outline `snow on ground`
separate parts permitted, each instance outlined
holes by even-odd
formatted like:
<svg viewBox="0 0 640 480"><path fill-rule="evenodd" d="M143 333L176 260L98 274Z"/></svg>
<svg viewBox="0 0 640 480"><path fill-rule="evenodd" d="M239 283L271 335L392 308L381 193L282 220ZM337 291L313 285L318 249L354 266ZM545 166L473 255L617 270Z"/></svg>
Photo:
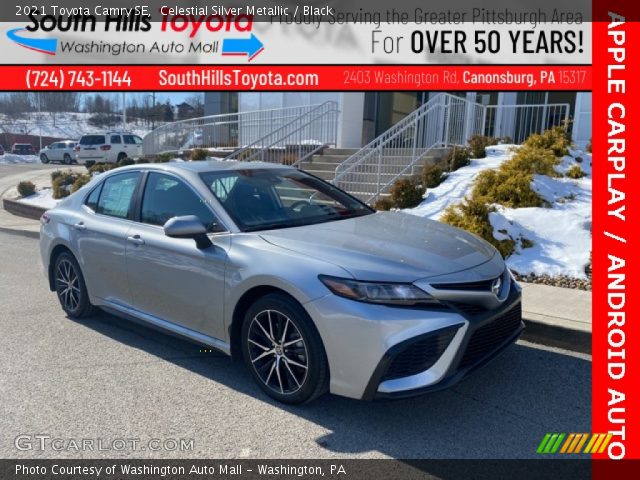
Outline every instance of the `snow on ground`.
<svg viewBox="0 0 640 480"><path fill-rule="evenodd" d="M30 205L37 206L49 209L55 207L60 201L53 198L51 188L45 188L27 197L19 199L20 202Z"/></svg>
<svg viewBox="0 0 640 480"><path fill-rule="evenodd" d="M5 155L0 155L0 164L19 164L36 163L40 163L39 157L35 155L16 155L8 153L3 154Z"/></svg>
<svg viewBox="0 0 640 480"><path fill-rule="evenodd" d="M74 140L79 139L82 135L103 132L107 130L122 130L121 124L110 127L96 127L90 124L88 119L95 114L80 112L34 112L26 114L23 118L13 118L0 113L0 132L4 133L37 135ZM125 130L134 134L144 137L151 129L147 123L133 119L127 123Z"/></svg>
<svg viewBox="0 0 640 480"><path fill-rule="evenodd" d="M478 173L484 170L497 168L505 161L512 157L512 150L516 145L498 145L486 148L487 158L479 159L472 159L470 165L459 169L449 174L446 180L436 188L427 189L425 199L418 207L405 211L413 214L437 220L449 205L458 203L471 191L472 183Z"/></svg>
<svg viewBox="0 0 640 480"><path fill-rule="evenodd" d="M557 276L564 275L582 279L586 278L585 267L590 262L592 196L591 173L591 155L578 151L571 151L571 156L565 156L556 171L564 173L573 165L578 164L588 176L577 180L565 177L553 178L535 174L532 188L550 204L551 208L526 208L514 209L496 206L497 212L490 214L490 221L494 229L494 237L500 240L510 238L516 240L524 238L534 243L530 248L523 248L518 240L515 253L506 260L509 267L523 275L529 274ZM501 145L487 149L487 159L473 160L471 165L453 172L441 185L428 191L424 201L417 207L405 212L438 220L448 205L459 203L471 190L474 178L481 171L488 168L496 168L511 156L510 147ZM578 163L576 158L581 158L582 162Z"/></svg>

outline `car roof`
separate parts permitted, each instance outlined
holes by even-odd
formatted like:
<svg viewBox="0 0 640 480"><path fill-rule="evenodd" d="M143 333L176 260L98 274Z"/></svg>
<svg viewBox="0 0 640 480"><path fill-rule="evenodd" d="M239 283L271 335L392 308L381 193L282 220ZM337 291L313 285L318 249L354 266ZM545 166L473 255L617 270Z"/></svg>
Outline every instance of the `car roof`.
<svg viewBox="0 0 640 480"><path fill-rule="evenodd" d="M215 160L203 161L173 162L160 163L140 164L132 165L118 169L122 171L126 169L134 170L142 167L146 169L150 167L159 170L180 172L181 171L188 171L198 173L217 171L234 170L280 169L289 170L293 169L293 167L277 164L265 162L259 162L227 161L220 159L213 159Z"/></svg>

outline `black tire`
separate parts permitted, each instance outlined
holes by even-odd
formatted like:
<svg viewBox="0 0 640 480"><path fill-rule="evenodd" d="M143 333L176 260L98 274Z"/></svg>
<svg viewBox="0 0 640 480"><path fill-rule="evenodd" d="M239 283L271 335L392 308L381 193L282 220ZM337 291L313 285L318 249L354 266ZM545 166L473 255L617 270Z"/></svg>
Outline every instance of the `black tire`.
<svg viewBox="0 0 640 480"><path fill-rule="evenodd" d="M72 161L72 159L70 155L68 154L64 154L63 159L63 163L66 165L71 165Z"/></svg>
<svg viewBox="0 0 640 480"><path fill-rule="evenodd" d="M241 338L243 358L254 379L265 393L278 401L289 404L298 404L310 402L328 391L329 379L329 367L322 341L310 317L300 304L286 294L272 293L259 298L248 310L243 320ZM271 332L271 337L266 336L260 326ZM269 339L277 338L278 346ZM271 349L273 353L268 353L264 347ZM285 327L286 319L290 322ZM275 377L273 372L280 372ZM306 369L301 367L306 364Z"/></svg>
<svg viewBox="0 0 640 480"><path fill-rule="evenodd" d="M127 158L127 154L125 152L121 152L117 157L117 163L118 163Z"/></svg>
<svg viewBox="0 0 640 480"><path fill-rule="evenodd" d="M47 164L49 163L49 159L48 158L45 154L41 154L40 157L40 159L43 164Z"/></svg>
<svg viewBox="0 0 640 480"><path fill-rule="evenodd" d="M85 281L78 263L72 254L68 252L64 252L56 256L53 273L55 290L59 301L63 309L69 317L77 319L87 317L94 313L94 306L90 303ZM71 284L71 291L67 288Z"/></svg>

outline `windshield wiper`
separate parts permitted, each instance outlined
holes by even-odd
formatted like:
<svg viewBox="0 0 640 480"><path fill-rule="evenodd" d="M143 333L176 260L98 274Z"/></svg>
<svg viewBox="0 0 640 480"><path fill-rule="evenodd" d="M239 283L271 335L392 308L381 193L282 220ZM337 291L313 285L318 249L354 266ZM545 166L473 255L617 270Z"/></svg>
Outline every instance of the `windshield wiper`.
<svg viewBox="0 0 640 480"><path fill-rule="evenodd" d="M247 227L242 230L245 232L252 232L264 230L269 230L273 229L286 228L304 225L304 224L275 222L273 223L268 223Z"/></svg>

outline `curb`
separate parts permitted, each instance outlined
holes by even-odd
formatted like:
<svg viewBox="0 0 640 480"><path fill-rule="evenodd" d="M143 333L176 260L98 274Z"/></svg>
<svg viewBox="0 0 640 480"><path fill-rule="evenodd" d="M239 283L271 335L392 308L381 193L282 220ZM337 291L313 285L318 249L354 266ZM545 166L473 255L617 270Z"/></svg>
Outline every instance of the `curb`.
<svg viewBox="0 0 640 480"><path fill-rule="evenodd" d="M1 227L0 225L0 232L2 233L31 238L35 239L39 239L40 235L38 231L24 230L24 229Z"/></svg>
<svg viewBox="0 0 640 480"><path fill-rule="evenodd" d="M47 210L46 208L25 204L15 200L3 198L3 208L8 212L14 215L35 220L39 220L44 212Z"/></svg>
<svg viewBox="0 0 640 480"><path fill-rule="evenodd" d="M523 320L526 327L520 339L530 342L591 355L592 337L591 333L586 331L571 329L542 322L535 320L526 319L526 312L523 312Z"/></svg>

